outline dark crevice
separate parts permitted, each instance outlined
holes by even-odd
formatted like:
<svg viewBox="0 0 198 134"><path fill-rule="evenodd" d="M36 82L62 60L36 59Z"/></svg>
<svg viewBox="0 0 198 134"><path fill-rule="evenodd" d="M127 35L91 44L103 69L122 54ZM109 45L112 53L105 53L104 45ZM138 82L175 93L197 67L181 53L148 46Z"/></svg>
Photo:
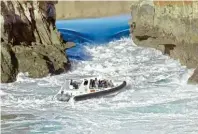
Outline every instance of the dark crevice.
<svg viewBox="0 0 198 134"><path fill-rule="evenodd" d="M70 70L71 66L71 62L68 60L66 64L66 62L62 63L64 64L65 71L66 71Z"/></svg>
<svg viewBox="0 0 198 134"><path fill-rule="evenodd" d="M49 59L50 58L44 55L42 55L44 60L46 60L47 68L48 66L49 73L51 73L51 75L57 75L62 73L66 70L63 68L59 68L57 71L55 68L53 62ZM63 66L65 67L65 64L68 64L66 63L62 63L64 64ZM67 65L67 66L68 66L69 65Z"/></svg>
<svg viewBox="0 0 198 134"><path fill-rule="evenodd" d="M164 45L165 49L164 50L164 54L170 55L170 52L172 49L173 51L176 46L175 44L162 44L160 45Z"/></svg>
<svg viewBox="0 0 198 134"><path fill-rule="evenodd" d="M66 71L62 68L59 68L57 71L56 69L53 75L58 75Z"/></svg>
<svg viewBox="0 0 198 134"><path fill-rule="evenodd" d="M18 61L14 52L11 50L10 53L11 59L11 63L13 66L12 72L10 73L15 74L11 76L16 76L17 75L19 66ZM12 79L14 79L13 77Z"/></svg>
<svg viewBox="0 0 198 134"><path fill-rule="evenodd" d="M31 27L33 36L35 37L34 33L35 29L38 34L39 40L39 41L42 45L42 41L37 28L35 17L33 4L31 2L31 8L29 8L29 10L31 21Z"/></svg>
<svg viewBox="0 0 198 134"><path fill-rule="evenodd" d="M2 52L1 54L2 60L3 60L8 68L9 68L10 72L11 73L9 73L5 71L4 70L2 64L1 67L2 72L6 73L9 77L7 81L8 82L13 82L16 78L17 73L18 75L18 61L15 54L11 49L12 48L8 48L8 53L10 54L11 60L11 67L8 62L5 58Z"/></svg>
<svg viewBox="0 0 198 134"><path fill-rule="evenodd" d="M148 36L149 35L145 35L141 36L135 36L139 41L148 40L146 39L152 38L156 39L156 37Z"/></svg>
<svg viewBox="0 0 198 134"><path fill-rule="evenodd" d="M52 74L56 71L55 70L53 63L49 58L50 57L48 57L44 55L42 55L44 60L46 60L47 68L48 66L49 73L53 73Z"/></svg>

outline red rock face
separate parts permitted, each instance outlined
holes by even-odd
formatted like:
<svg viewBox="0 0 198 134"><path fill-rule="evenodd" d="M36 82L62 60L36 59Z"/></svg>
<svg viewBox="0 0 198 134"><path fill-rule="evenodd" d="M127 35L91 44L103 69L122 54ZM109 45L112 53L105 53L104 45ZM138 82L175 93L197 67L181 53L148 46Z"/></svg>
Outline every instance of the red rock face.
<svg viewBox="0 0 198 134"><path fill-rule="evenodd" d="M154 1L154 4L157 6L164 6L171 5L175 5L180 6L178 5L182 6L187 5L192 5L193 3L193 1L185 0L181 1Z"/></svg>

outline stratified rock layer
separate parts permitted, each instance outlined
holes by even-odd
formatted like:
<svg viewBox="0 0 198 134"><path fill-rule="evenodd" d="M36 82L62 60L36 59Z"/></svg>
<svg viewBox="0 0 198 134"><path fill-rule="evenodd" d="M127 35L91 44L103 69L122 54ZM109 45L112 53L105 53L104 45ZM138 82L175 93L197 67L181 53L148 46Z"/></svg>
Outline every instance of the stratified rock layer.
<svg viewBox="0 0 198 134"><path fill-rule="evenodd" d="M41 77L45 76L49 74L59 74L63 72L68 70L70 66L69 60L65 54L65 49L74 45L73 43L69 43L63 44L58 32L52 28L52 26L47 22L45 10L41 7L46 7L47 2L35 2L11 1L1 1L1 36L2 34L1 41L1 82L12 82L16 80L16 75L20 72L28 72L31 77ZM56 4L56 2L52 2L52 4Z"/></svg>
<svg viewBox="0 0 198 134"><path fill-rule="evenodd" d="M134 42L138 45L156 48L156 49L160 50L165 54L169 55L175 59L179 59L181 63L189 68L194 68L198 67L198 1L145 1L141 1L134 1L131 7L131 11L133 19L130 23L135 22L136 26L132 34ZM197 71L195 71L193 76L190 78L189 82L198 82L197 76Z"/></svg>

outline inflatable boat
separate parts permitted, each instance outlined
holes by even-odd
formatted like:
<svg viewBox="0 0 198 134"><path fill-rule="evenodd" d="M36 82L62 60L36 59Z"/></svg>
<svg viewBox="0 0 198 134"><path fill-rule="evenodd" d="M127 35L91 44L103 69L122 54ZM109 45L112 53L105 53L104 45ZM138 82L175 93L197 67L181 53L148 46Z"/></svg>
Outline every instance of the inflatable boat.
<svg viewBox="0 0 198 134"><path fill-rule="evenodd" d="M73 83L72 79L69 83L67 80L63 86L62 86L60 90L55 96L57 100L62 101L68 101L71 99L73 99L75 101L88 100L86 99L97 98L107 96L118 92L123 89L126 85L127 84L126 81L118 82L114 82L111 80L99 79L98 81L95 77L95 79L84 79L79 82L75 81Z"/></svg>

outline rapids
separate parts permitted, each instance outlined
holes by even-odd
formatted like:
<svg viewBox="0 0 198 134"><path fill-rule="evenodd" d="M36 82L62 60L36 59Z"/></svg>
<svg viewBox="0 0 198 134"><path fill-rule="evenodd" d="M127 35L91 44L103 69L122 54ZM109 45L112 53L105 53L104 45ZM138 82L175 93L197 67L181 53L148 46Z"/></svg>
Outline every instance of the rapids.
<svg viewBox="0 0 198 134"><path fill-rule="evenodd" d="M96 46L91 45L85 47L87 53L91 55L92 59L85 61L72 61L72 67L71 71L65 74L36 79L28 78L28 74L19 74L16 82L7 84L1 84L1 114L1 131L6 134L11 133L15 134L30 133L44 133L91 134L120 134L143 133L157 134L160 133L198 133L198 86L187 85L187 79L193 72L180 64L179 61L174 60L162 54L161 52L151 48L144 48L136 46L130 38L123 38L118 40ZM113 97L94 99L78 102L72 102L68 103L55 100L52 98L59 90L65 79L89 77L90 76L102 76L108 78L119 80L126 80L128 84L126 90Z"/></svg>

